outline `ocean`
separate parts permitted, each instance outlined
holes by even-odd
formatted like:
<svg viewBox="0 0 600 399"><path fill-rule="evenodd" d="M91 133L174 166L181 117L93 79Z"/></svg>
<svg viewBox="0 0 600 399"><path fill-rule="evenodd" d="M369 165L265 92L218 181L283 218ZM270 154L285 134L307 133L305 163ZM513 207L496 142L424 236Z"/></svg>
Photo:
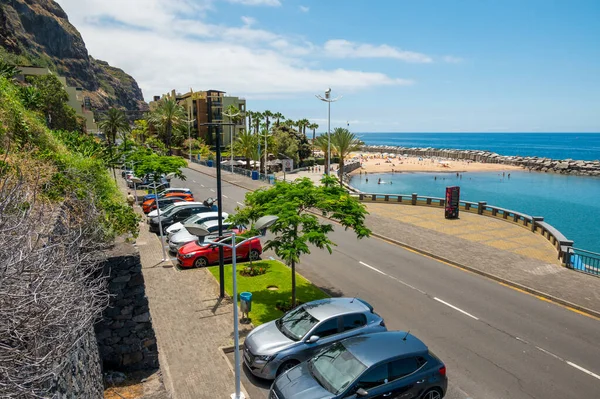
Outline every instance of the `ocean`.
<svg viewBox="0 0 600 399"><path fill-rule="evenodd" d="M463 173L463 179L458 179L454 173L414 173L370 174L368 184L364 175L352 176L350 184L363 192L397 194L417 193L421 195L443 197L446 186L457 185L461 186L461 199L474 202L486 200L488 204L542 217L575 243L575 247L600 253L600 178L521 171L511 171L511 179L497 172L475 172ZM600 134L592 133L539 133L534 134L504 133L363 133L358 135L366 144L463 149L486 150L504 155L537 156L557 159L600 160ZM393 184L377 185L378 178Z"/></svg>
<svg viewBox="0 0 600 399"><path fill-rule="evenodd" d="M588 160L600 160L600 133L355 133L367 145L387 145L411 147L427 147L451 149L483 150L509 156L532 156L559 159Z"/></svg>

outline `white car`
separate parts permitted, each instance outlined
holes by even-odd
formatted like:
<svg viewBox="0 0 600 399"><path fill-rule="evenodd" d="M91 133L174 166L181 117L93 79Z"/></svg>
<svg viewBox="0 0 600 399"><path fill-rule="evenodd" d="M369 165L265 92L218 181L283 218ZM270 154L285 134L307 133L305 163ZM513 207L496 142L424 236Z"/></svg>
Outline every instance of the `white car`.
<svg viewBox="0 0 600 399"><path fill-rule="evenodd" d="M178 202L170 205L166 207L160 209L160 213L165 213L169 211L174 208L185 205L204 205L200 202L195 202L181 201L183 202ZM147 215L149 219L156 217L159 215L159 209L157 209L152 211Z"/></svg>
<svg viewBox="0 0 600 399"><path fill-rule="evenodd" d="M197 224L199 225L207 221L218 220L218 212L207 212L194 215L187 219L182 222L179 222L172 225L166 230L168 235L169 239L175 234L181 230L185 224ZM229 214L223 211L222 216L223 221L228 218Z"/></svg>
<svg viewBox="0 0 600 399"><path fill-rule="evenodd" d="M187 229L183 228L179 232L175 233L168 241L169 249L172 252L176 253L179 248L185 244L194 241L198 240L198 236L189 233ZM203 223L198 226L203 227L211 233L214 233L215 237L218 235L218 220L211 220ZM228 230L234 227L231 223L225 222L221 224L224 231ZM207 240L205 236L205 242L211 240Z"/></svg>

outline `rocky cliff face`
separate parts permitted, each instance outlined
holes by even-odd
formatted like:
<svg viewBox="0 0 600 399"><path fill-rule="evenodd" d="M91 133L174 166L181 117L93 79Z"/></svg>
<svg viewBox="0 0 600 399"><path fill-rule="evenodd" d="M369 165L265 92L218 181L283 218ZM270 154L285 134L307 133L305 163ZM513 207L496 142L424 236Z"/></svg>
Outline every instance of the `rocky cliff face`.
<svg viewBox="0 0 600 399"><path fill-rule="evenodd" d="M102 110L112 106L122 107L128 110L147 110L147 105L143 100L142 92L133 78L118 68L112 67L105 62L92 58L88 53L81 35L69 21L68 17L61 7L52 0L0 0L0 55L19 65L30 65L47 67L61 75L66 77L69 85L83 88L86 96L90 96L93 109Z"/></svg>

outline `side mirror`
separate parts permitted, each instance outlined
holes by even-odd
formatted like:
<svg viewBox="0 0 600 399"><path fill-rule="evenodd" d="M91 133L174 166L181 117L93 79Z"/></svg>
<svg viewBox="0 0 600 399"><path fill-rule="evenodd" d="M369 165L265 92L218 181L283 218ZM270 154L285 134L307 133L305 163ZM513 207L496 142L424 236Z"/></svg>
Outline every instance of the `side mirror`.
<svg viewBox="0 0 600 399"><path fill-rule="evenodd" d="M320 337L316 335L312 335L307 341L307 343L312 344L312 343L316 343L320 338Z"/></svg>
<svg viewBox="0 0 600 399"><path fill-rule="evenodd" d="M368 395L368 391L362 388L359 388L356 392L357 396L362 397L364 397Z"/></svg>

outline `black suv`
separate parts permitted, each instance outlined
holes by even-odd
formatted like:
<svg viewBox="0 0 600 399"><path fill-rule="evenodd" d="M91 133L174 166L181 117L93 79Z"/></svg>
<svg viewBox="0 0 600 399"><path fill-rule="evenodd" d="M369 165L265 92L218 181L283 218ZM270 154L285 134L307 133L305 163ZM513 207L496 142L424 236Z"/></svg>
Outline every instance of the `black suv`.
<svg viewBox="0 0 600 399"><path fill-rule="evenodd" d="M191 202L189 203L180 205L165 212L159 216L151 218L149 222L149 231L158 233L160 231L159 222L159 218L162 225L163 233L165 233L167 228L173 224L183 221L191 216L199 213L210 212L212 209L200 203Z"/></svg>

